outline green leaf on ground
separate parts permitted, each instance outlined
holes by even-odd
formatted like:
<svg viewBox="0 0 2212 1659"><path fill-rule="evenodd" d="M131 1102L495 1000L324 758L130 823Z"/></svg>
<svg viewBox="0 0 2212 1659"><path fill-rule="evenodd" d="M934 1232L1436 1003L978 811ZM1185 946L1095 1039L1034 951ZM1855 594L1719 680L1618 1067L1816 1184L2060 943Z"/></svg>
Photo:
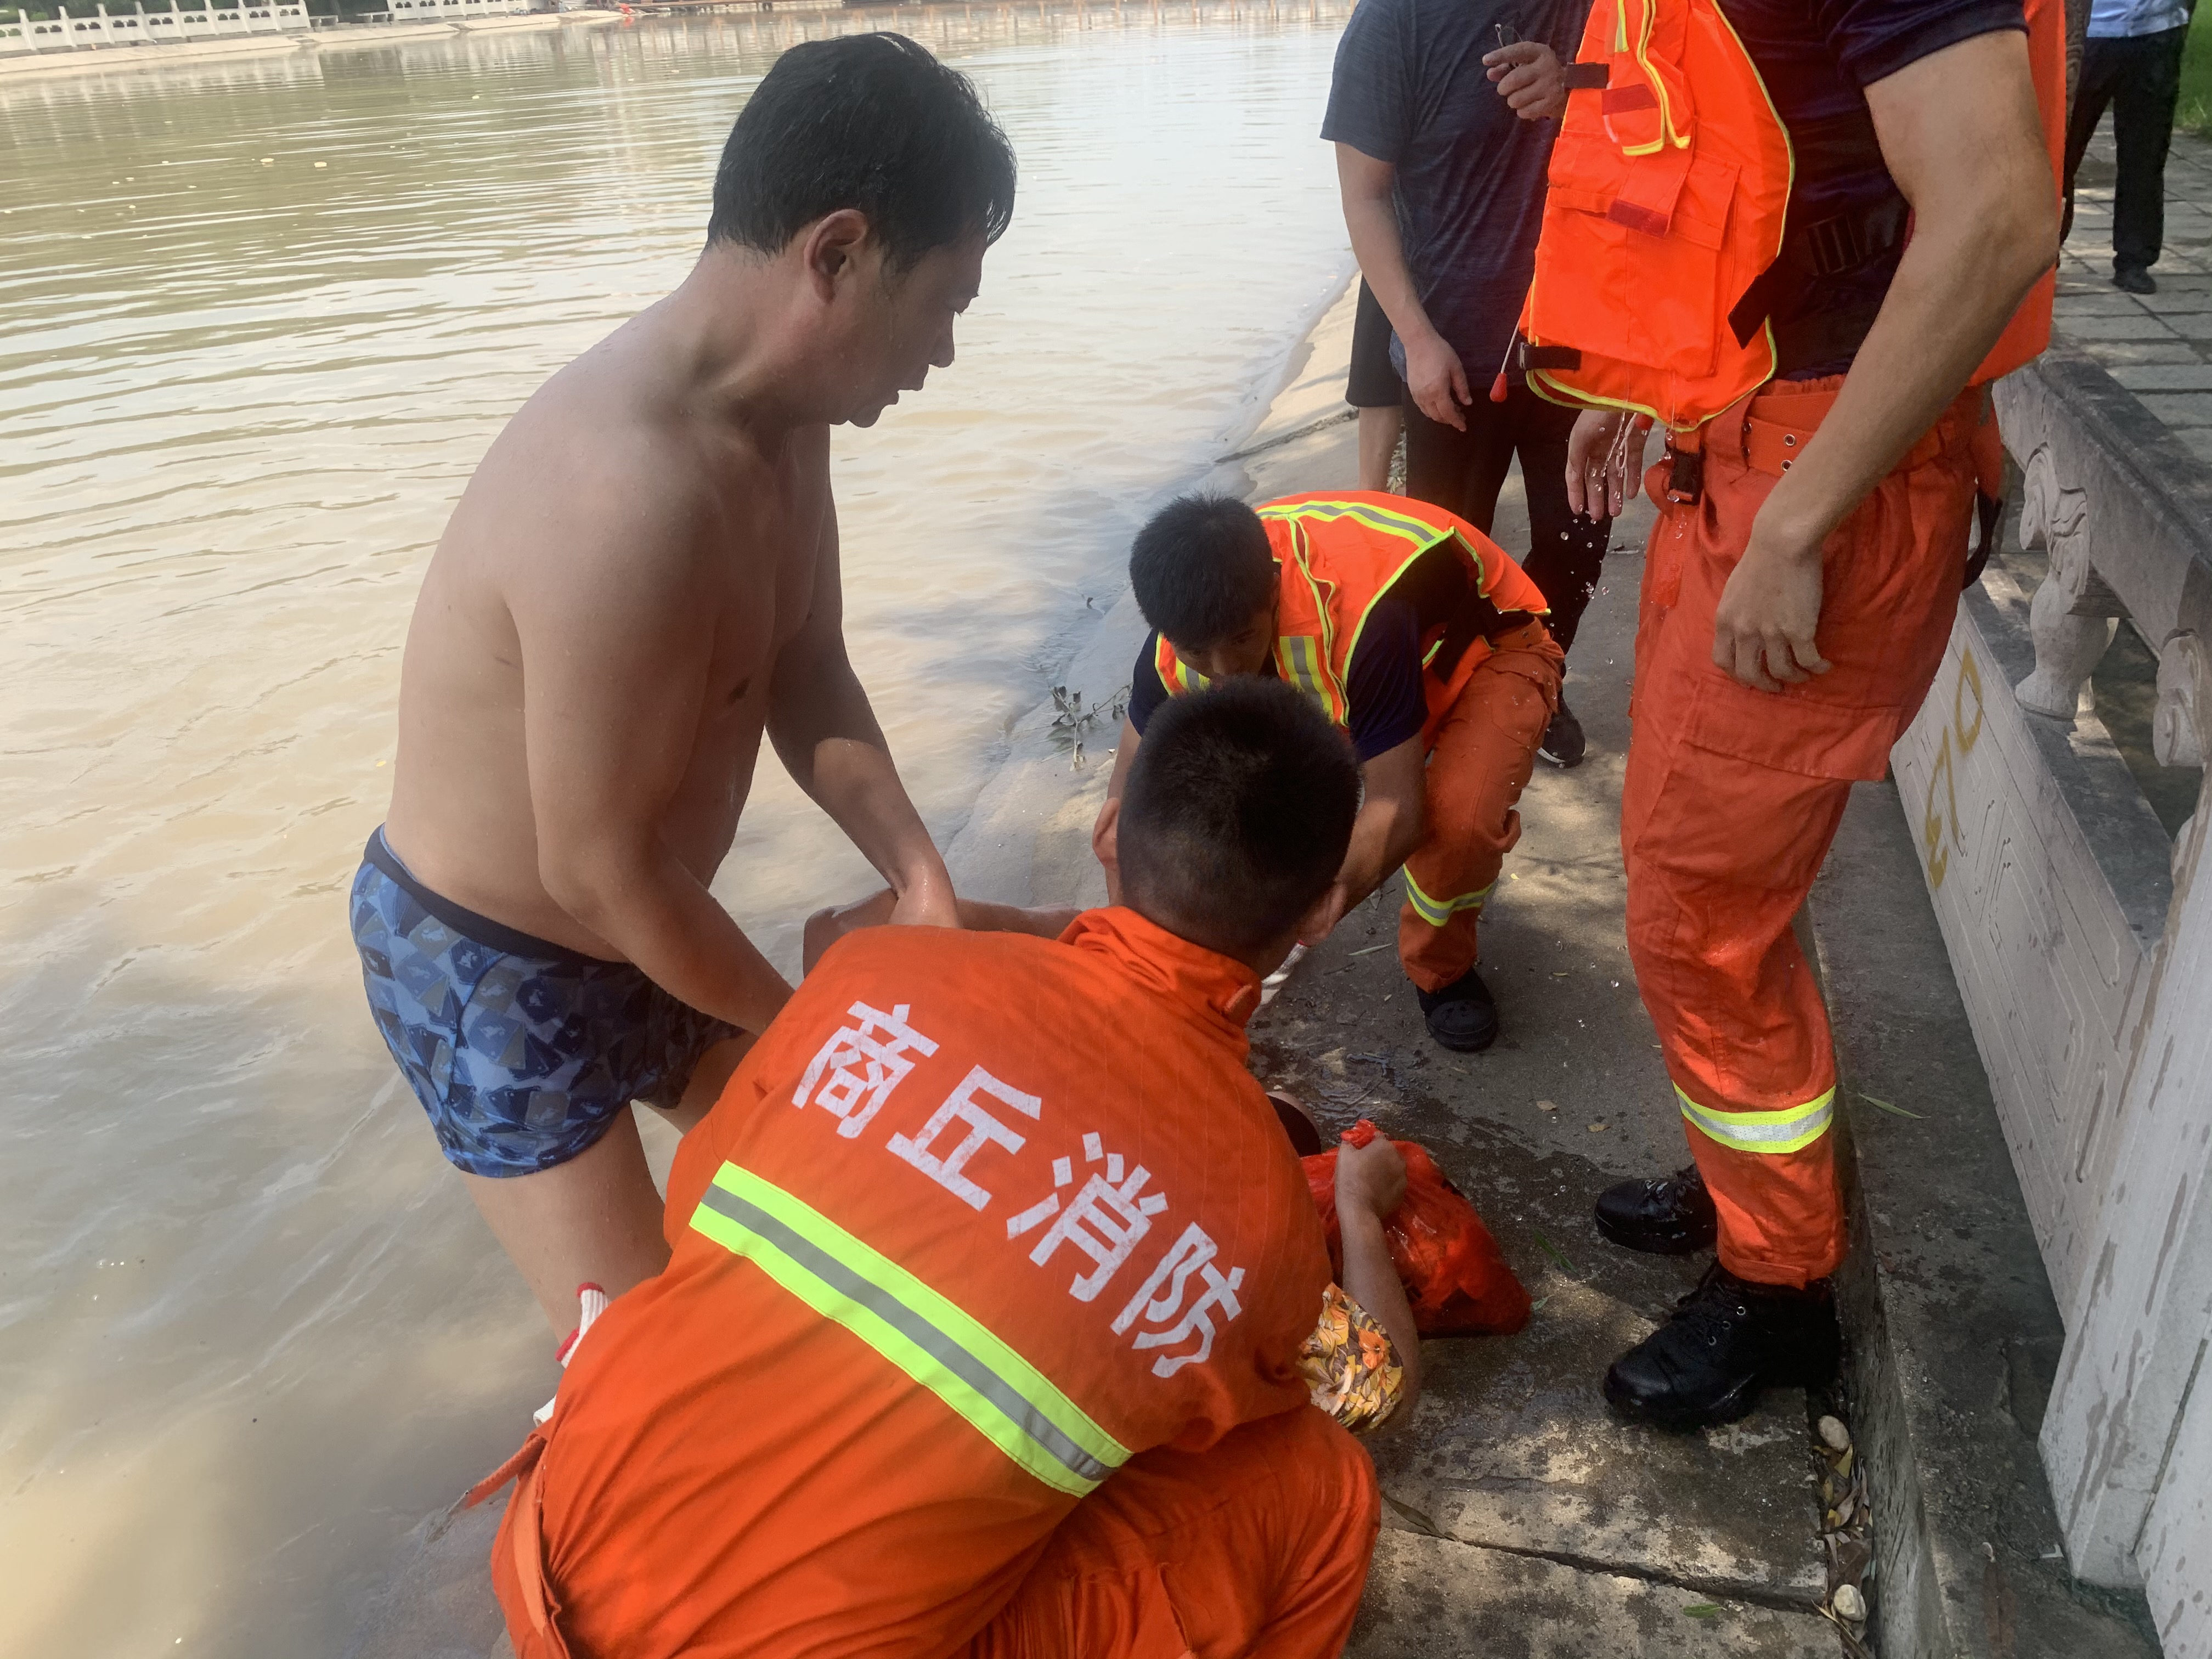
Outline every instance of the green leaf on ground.
<svg viewBox="0 0 2212 1659"><path fill-rule="evenodd" d="M1548 1295L1536 1300L1531 1304L1531 1314L1540 1311L1552 1297Z"/></svg>
<svg viewBox="0 0 2212 1659"><path fill-rule="evenodd" d="M1860 1091L1859 1097L1872 1105L1890 1114L1917 1121L1924 1121L1923 1115Z"/></svg>
<svg viewBox="0 0 2212 1659"><path fill-rule="evenodd" d="M1572 1263L1558 1247L1553 1244L1539 1231L1534 1236L1539 1246L1567 1273L1573 1276L1577 1271Z"/></svg>
<svg viewBox="0 0 2212 1659"><path fill-rule="evenodd" d="M1711 1620L1718 1617L1724 1610L1718 1604L1700 1603L1688 1606L1682 1609L1685 1616L1702 1620Z"/></svg>

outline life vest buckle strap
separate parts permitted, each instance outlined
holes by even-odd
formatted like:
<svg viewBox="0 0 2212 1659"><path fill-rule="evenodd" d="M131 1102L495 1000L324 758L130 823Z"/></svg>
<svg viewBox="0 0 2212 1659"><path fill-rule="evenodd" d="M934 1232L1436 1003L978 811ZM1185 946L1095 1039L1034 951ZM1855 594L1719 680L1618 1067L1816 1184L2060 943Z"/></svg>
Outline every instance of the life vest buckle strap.
<svg viewBox="0 0 2212 1659"><path fill-rule="evenodd" d="M1703 449L1670 445L1668 452L1671 465L1665 493L1669 504L1686 506L1698 504L1702 499L1703 477Z"/></svg>
<svg viewBox="0 0 2212 1659"><path fill-rule="evenodd" d="M1881 202L1846 210L1789 231L1780 256L1753 281L1728 313L1728 320L1739 346L1747 346L1775 313L1797 304L1817 280L1856 270L1897 245L1905 236L1909 210L1901 196L1893 194ZM1852 355L1870 326L1880 304L1809 313L1776 325L1777 374Z"/></svg>
<svg viewBox="0 0 2212 1659"><path fill-rule="evenodd" d="M1880 310L1879 301L1801 317L1773 325L1778 376L1852 358L1871 329Z"/></svg>
<svg viewBox="0 0 2212 1659"><path fill-rule="evenodd" d="M1879 203L1849 210L1809 223L1788 237L1784 255L1801 270L1822 278L1854 270L1896 246L1903 239L1909 210L1901 195L1893 193Z"/></svg>
<svg viewBox="0 0 2212 1659"><path fill-rule="evenodd" d="M1573 370L1581 368L1583 353L1577 348L1556 345L1535 345L1523 340L1517 342L1513 356L1514 366L1524 374L1530 369Z"/></svg>

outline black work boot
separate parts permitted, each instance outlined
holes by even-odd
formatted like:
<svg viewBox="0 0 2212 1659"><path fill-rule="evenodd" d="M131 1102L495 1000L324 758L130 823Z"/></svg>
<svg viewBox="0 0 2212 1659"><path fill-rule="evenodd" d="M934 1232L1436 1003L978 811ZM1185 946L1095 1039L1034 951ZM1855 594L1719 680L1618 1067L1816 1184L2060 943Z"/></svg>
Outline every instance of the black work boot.
<svg viewBox="0 0 2212 1659"><path fill-rule="evenodd" d="M1687 1430L1725 1424L1746 1416L1766 1386L1820 1386L1832 1378L1839 1358L1840 1340L1830 1285L1824 1279L1803 1289L1755 1284L1740 1279L1715 1263L1666 1324L1613 1364L1604 1380L1604 1396L1622 1414L1665 1429Z"/></svg>
<svg viewBox="0 0 2212 1659"><path fill-rule="evenodd" d="M1492 994L1475 969L1472 968L1458 980L1436 992L1416 989L1430 1035L1443 1047L1458 1052L1479 1052L1490 1047L1498 1035L1498 1023Z"/></svg>
<svg viewBox="0 0 2212 1659"><path fill-rule="evenodd" d="M2157 292L2157 284L2146 266L2136 264L2116 264L2112 281L2113 286L2130 294L2147 295Z"/></svg>
<svg viewBox="0 0 2212 1659"><path fill-rule="evenodd" d="M1601 1194L1595 1206L1595 1221L1600 1232L1613 1243L1639 1252L1664 1255L1688 1254L1713 1245L1717 1234L1717 1209L1695 1164L1665 1179L1635 1179L1615 1184Z"/></svg>
<svg viewBox="0 0 2212 1659"><path fill-rule="evenodd" d="M1582 726L1567 704L1562 694L1557 710L1548 723L1537 750L1540 758L1564 770L1581 764L1586 751L1586 738Z"/></svg>

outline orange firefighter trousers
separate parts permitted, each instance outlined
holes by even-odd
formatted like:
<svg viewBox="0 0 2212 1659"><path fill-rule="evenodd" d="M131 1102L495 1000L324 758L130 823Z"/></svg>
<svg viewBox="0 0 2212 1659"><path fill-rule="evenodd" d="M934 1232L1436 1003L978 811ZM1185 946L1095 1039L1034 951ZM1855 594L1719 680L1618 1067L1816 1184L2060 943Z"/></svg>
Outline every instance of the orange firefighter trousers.
<svg viewBox="0 0 2212 1659"><path fill-rule="evenodd" d="M1769 491L1826 415L1842 378L1771 384L1725 411L1705 429L1701 500L1668 503L1666 459L1646 476L1660 513L1647 549L1622 819L1629 945L1642 996L1657 1030L1693 1154L1719 1209L1719 1258L1729 1270L1749 1280L1798 1286L1834 1270L1847 1248L1833 1153L1834 1060L1825 1006L1790 926L1832 842L1853 781L1883 778L1890 749L1914 716L1942 659L1965 568L1975 495L1974 450L1995 436L1982 389L1966 391L1826 540L1817 644L1831 671L1775 695L1743 686L1712 662L1716 609Z"/></svg>
<svg viewBox="0 0 2212 1659"><path fill-rule="evenodd" d="M1336 1659L1356 1617L1379 1528L1380 1499L1367 1451L1323 1413L1310 1407L1241 1426L1203 1454L1156 1449L1134 1457L1062 1522L1019 1590L968 1650L968 1659Z"/></svg>
<svg viewBox="0 0 2212 1659"><path fill-rule="evenodd" d="M1558 702L1565 655L1540 622L1497 639L1447 705L1431 714L1425 735L1429 753L1425 785L1425 837L1405 864L1407 896L1400 920L1399 948L1405 972L1424 991L1441 990L1468 972L1476 963L1478 918L1521 831L1516 804L1529 780L1537 748Z"/></svg>
<svg viewBox="0 0 2212 1659"><path fill-rule="evenodd" d="M1135 1455L1061 1522L1020 1587L962 1654L961 1659L1337 1659L1357 1614L1379 1528L1380 1492L1367 1451L1322 1411L1308 1406L1238 1427L1202 1454L1158 1448ZM558 1603L544 1575L538 1523L538 1462L548 1432L542 1429L465 1500L474 1504L515 1478L517 1488L495 1545L492 1577L512 1631L520 1632L516 1659L583 1659L562 1636Z"/></svg>

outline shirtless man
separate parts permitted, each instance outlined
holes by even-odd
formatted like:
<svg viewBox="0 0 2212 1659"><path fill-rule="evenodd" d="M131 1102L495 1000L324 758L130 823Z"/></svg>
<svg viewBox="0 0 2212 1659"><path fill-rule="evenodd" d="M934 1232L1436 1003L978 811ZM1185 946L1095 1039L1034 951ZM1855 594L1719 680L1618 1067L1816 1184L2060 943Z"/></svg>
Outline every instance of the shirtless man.
<svg viewBox="0 0 2212 1659"><path fill-rule="evenodd" d="M890 884L896 922L957 924L945 866L902 785L842 640L837 527L827 470L831 422L866 425L954 357L953 319L977 294L983 254L1011 218L1013 154L965 79L900 35L880 33L799 46L778 60L736 122L718 167L708 245L683 284L553 377L498 436L461 498L426 575L403 662L394 798L353 884L350 912L373 1013L476 1203L559 1332L574 1323L576 1285L588 1280L614 1295L660 1270L669 1253L629 1103L643 1100L689 1127L792 992L709 890L744 805L764 730L786 768Z"/></svg>

